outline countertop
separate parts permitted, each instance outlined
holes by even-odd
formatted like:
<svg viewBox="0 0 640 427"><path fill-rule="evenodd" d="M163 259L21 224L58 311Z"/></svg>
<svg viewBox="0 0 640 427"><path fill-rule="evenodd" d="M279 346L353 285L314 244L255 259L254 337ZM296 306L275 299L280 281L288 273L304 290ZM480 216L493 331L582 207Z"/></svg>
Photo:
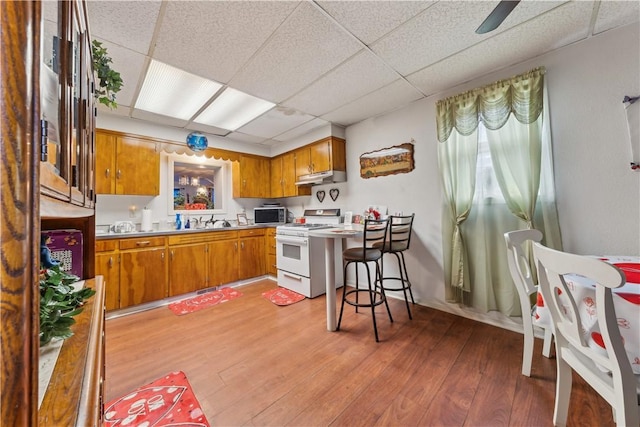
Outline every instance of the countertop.
<svg viewBox="0 0 640 427"><path fill-rule="evenodd" d="M262 224L258 224L242 226L237 226L218 228L195 228L176 230L162 230L147 232L138 231L125 233L119 233L111 232L107 233L96 231L95 240L122 239L120 238L137 237L164 236L180 234L188 234L208 232L231 231L251 229L270 228L276 227L282 223L264 223Z"/></svg>

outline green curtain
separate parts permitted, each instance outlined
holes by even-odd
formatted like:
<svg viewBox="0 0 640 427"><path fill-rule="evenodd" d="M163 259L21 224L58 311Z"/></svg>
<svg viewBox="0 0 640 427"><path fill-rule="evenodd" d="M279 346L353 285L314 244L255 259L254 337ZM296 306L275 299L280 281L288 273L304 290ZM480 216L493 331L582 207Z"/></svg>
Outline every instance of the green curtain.
<svg viewBox="0 0 640 427"><path fill-rule="evenodd" d="M446 297L449 302L460 302L486 311L497 310L508 315L520 315L518 297L508 270L503 233L515 229L536 227L543 232L547 245L560 248L560 236L553 185L553 169L550 153L551 144L544 81L544 68L539 69L437 102L438 152L445 196L443 219L443 235ZM478 125L481 120L486 129L494 171L506 204L480 198L473 204L475 185ZM466 162L468 171L459 170ZM541 183L543 184L540 200L538 196ZM468 146L476 144L475 150Z"/></svg>
<svg viewBox="0 0 640 427"><path fill-rule="evenodd" d="M477 137L475 130L469 135L462 135L456 132L450 133L448 144L438 144L438 158L444 192L445 204L443 215L443 229L448 229L448 234L445 247L445 269L446 297L447 301L460 302L463 296L463 291L470 292L469 282L465 275L466 265L466 250L460 227L467 218L471 209L475 187L475 179L477 159Z"/></svg>

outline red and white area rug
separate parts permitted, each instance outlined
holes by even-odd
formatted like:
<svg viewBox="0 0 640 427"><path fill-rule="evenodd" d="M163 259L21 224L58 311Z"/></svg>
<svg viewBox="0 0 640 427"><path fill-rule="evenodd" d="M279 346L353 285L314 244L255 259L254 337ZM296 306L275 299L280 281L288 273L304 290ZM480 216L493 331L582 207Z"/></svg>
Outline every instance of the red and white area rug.
<svg viewBox="0 0 640 427"><path fill-rule="evenodd" d="M128 426L149 427L172 426L208 427L210 426L198 402L184 373L180 371L170 373L115 400L105 404L104 422L105 427L119 427Z"/></svg>
<svg viewBox="0 0 640 427"><path fill-rule="evenodd" d="M175 302L168 305L169 309L177 315L182 315L194 312L206 308L222 303L223 303L242 296L242 293L232 288L223 288L221 289L203 294L187 299Z"/></svg>
<svg viewBox="0 0 640 427"><path fill-rule="evenodd" d="M280 287L263 293L262 296L273 303L280 306L284 306L293 304L303 300L305 296L297 293L288 289Z"/></svg>

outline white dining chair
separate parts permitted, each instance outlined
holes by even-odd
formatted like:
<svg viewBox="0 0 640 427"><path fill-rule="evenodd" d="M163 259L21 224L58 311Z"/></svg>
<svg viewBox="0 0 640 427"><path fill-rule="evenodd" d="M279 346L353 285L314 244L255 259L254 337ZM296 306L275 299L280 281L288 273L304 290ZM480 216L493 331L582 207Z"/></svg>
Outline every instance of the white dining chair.
<svg viewBox="0 0 640 427"><path fill-rule="evenodd" d="M556 345L557 372L556 393L553 421L556 426L566 426L572 383L572 369L578 374L612 406L614 418L617 426L640 426L640 408L639 403L640 377L634 375L630 362L624 348L613 304L612 289L622 286L625 282L625 276L617 267L595 258L571 254L548 248L535 242L533 246L541 292L551 315ZM602 352L590 347L583 333L583 325L570 289L567 285L564 275L577 274L594 281L596 294L596 314L600 334L606 350Z"/></svg>
<svg viewBox="0 0 640 427"><path fill-rule="evenodd" d="M504 234L507 250L509 269L519 295L523 322L524 342L522 368L522 374L530 377L533 354L534 336L533 318L535 311L535 303L532 307L530 295L538 295L538 285L534 279L527 255L526 246L530 241L541 242L543 235L538 229L527 229L508 232ZM544 330L543 355L548 358L550 357L551 347L553 337L551 328L540 326Z"/></svg>

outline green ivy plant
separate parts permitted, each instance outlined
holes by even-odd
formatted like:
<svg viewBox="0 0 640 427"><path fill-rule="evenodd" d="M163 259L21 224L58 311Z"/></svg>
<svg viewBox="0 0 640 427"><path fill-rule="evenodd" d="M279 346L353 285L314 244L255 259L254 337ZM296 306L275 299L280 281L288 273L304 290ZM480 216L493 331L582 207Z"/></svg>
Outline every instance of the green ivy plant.
<svg viewBox="0 0 640 427"><path fill-rule="evenodd" d="M60 265L55 265L40 271L40 333L39 337L41 346L45 345L55 338L66 339L73 335L71 327L75 322L74 317L83 311L82 306L86 299L94 295L95 291L90 288L84 288L77 291L72 286L79 278L62 270Z"/></svg>
<svg viewBox="0 0 640 427"><path fill-rule="evenodd" d="M116 93L122 89L123 81L119 72L115 71L111 68L112 58L108 55L107 48L103 46L101 42L94 40L92 42L92 53L94 70L97 76L98 82L95 92L95 96L98 101L112 109L117 108L116 97Z"/></svg>

